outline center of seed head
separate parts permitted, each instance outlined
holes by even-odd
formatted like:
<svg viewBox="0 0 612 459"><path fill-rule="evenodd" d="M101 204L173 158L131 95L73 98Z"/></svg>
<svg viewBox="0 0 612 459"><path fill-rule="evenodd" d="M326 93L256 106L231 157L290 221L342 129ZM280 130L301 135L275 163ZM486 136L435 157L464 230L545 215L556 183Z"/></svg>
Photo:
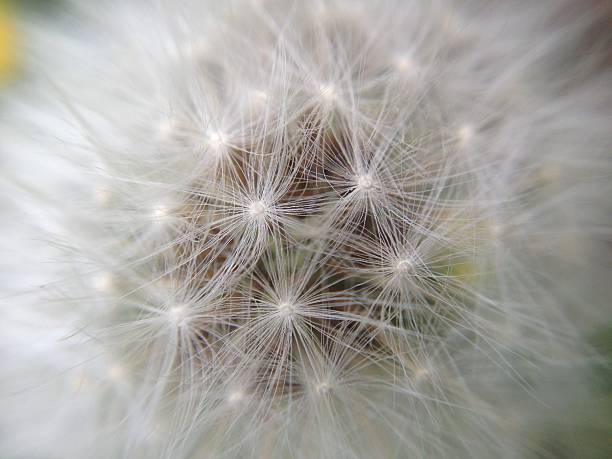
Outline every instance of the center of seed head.
<svg viewBox="0 0 612 459"><path fill-rule="evenodd" d="M187 321L187 308L181 305L172 307L168 310L168 316L172 322L178 325L184 325Z"/></svg>
<svg viewBox="0 0 612 459"><path fill-rule="evenodd" d="M207 141L211 148L215 150L219 150L225 143L225 137L222 133L218 131L210 130L207 134Z"/></svg>
<svg viewBox="0 0 612 459"><path fill-rule="evenodd" d="M235 390L230 392L227 396L227 400L230 404L234 404L240 402L244 397L244 393L239 390Z"/></svg>
<svg viewBox="0 0 612 459"><path fill-rule="evenodd" d="M469 124L464 124L466 125L461 126L457 134L460 146L465 146L471 141L475 134L473 126Z"/></svg>
<svg viewBox="0 0 612 459"><path fill-rule="evenodd" d="M266 92L261 90L253 90L252 93L253 98L258 102L263 102L267 100L268 98L268 96Z"/></svg>
<svg viewBox="0 0 612 459"><path fill-rule="evenodd" d="M404 259L399 261L396 265L396 270L401 273L406 273L412 270L413 266L413 264L411 260L408 259Z"/></svg>
<svg viewBox="0 0 612 459"><path fill-rule="evenodd" d="M372 178L370 174L365 174L357 177L357 180L356 180L358 188L365 191L372 189L374 183Z"/></svg>
<svg viewBox="0 0 612 459"><path fill-rule="evenodd" d="M99 292L107 292L111 290L113 286L114 282L114 278L112 274L108 272L102 272L93 277L93 287Z"/></svg>
<svg viewBox="0 0 612 459"><path fill-rule="evenodd" d="M293 315L295 311L295 307L292 303L288 302L283 302L279 304L278 305L278 309L280 313L283 317L285 317Z"/></svg>
<svg viewBox="0 0 612 459"><path fill-rule="evenodd" d="M417 67L415 62L410 56L406 55L401 55L396 57L395 62L395 67L400 73L404 75L408 75L415 72Z"/></svg>
<svg viewBox="0 0 612 459"><path fill-rule="evenodd" d="M167 206L163 204L157 204L152 207L150 216L151 215L152 219L158 222L164 221L168 216L169 214L169 210Z"/></svg>
<svg viewBox="0 0 612 459"><path fill-rule="evenodd" d="M249 205L248 210L249 214L254 217L260 217L264 216L267 212L267 207L265 203L263 201L259 200L260 201L255 201Z"/></svg>
<svg viewBox="0 0 612 459"><path fill-rule="evenodd" d="M333 84L329 83L325 83L327 84L322 84L319 89L320 91L321 97L327 102L333 102L337 97L337 93L335 88Z"/></svg>
<svg viewBox="0 0 612 459"><path fill-rule="evenodd" d="M318 394L323 395L329 392L330 388L329 384L326 382L324 381L319 383L315 386L315 390Z"/></svg>

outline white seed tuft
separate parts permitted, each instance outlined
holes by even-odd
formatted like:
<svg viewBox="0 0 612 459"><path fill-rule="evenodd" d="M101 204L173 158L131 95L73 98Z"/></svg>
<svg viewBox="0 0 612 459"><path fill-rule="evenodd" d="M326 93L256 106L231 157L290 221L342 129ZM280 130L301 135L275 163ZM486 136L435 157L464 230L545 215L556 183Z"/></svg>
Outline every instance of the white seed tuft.
<svg viewBox="0 0 612 459"><path fill-rule="evenodd" d="M258 200L251 203L248 207L248 214L255 218L260 218L265 217L268 211L268 207L263 200Z"/></svg>
<svg viewBox="0 0 612 459"><path fill-rule="evenodd" d="M370 191L374 186L374 181L371 176L370 174L365 174L363 175L357 176L356 181L356 185L359 190L366 191Z"/></svg>
<svg viewBox="0 0 612 459"><path fill-rule="evenodd" d="M459 458L522 457L528 454L590 456L583 441L568 444L577 432L601 430L577 411L560 423L550 423L592 392L582 376L597 356L587 339L608 321L610 289L604 260L609 253L612 162L609 158L610 74L603 22L607 8L585 6L577 19L568 0L529 2L382 0L163 0L150 9L141 1L106 0L102 2L63 2L79 10L60 25L24 18L22 30L29 48L22 83L2 86L0 213L3 223L0 308L0 394L0 446L8 457L121 457L293 457L455 457ZM571 373L572 387L561 384Z"/></svg>

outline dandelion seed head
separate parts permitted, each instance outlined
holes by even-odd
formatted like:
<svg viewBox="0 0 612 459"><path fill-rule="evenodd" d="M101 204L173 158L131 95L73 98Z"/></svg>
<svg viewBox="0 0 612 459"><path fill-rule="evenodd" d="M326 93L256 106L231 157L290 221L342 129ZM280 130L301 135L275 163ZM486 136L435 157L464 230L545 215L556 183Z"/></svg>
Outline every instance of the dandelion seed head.
<svg viewBox="0 0 612 459"><path fill-rule="evenodd" d="M34 136L25 128L7 162L0 205L7 228L2 243L23 258L4 263L5 285L18 284L0 323L0 349L10 349L8 377L0 378L1 393L21 394L14 380L28 381L26 397L0 397L0 410L23 418L0 423L2 449L24 457L84 457L94 444L102 457L382 457L407 456L487 458L504 451L521 457L534 418L531 400L560 391L546 371L583 363L591 317L604 315L589 304L608 304L595 284L606 275L592 257L609 237L608 189L607 88L602 41L584 51L598 15L587 12L576 21L548 1L480 7L481 1L300 1L236 0L168 1L147 10L140 3L109 0L116 9L85 1L79 18L102 18L96 27L81 27L88 39L78 40L60 30L46 36L36 68L45 69L45 79L27 78L34 91L18 91L25 101L7 104L7 114L49 135ZM33 280L43 288L24 296L20 286ZM31 94L48 94L57 104L42 104ZM512 411L516 423L510 426L499 414ZM54 394L78 392L78 402ZM27 220L27 235L13 220ZM44 161L38 173L27 162ZM56 442L69 432L75 441ZM14 219L12 206L27 217Z"/></svg>

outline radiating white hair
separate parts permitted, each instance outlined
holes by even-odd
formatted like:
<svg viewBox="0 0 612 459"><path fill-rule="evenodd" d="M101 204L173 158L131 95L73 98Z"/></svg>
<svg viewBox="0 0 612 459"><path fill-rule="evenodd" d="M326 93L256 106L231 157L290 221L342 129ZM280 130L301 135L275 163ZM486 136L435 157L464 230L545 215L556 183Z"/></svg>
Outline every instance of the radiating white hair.
<svg viewBox="0 0 612 459"><path fill-rule="evenodd" d="M564 386L566 374L582 374L592 353L586 336L609 319L609 241L611 236L610 77L603 3L580 8L567 1L282 1L101 1L80 5L58 23L24 24L33 44L28 59L34 75L14 96L2 96L11 119L2 128L6 144L2 176L4 251L1 317L0 452L14 458L207 458L540 457L558 452L542 443L540 432L562 412L558 402L588 389L579 377ZM581 453L559 439L556 446L569 456Z"/></svg>

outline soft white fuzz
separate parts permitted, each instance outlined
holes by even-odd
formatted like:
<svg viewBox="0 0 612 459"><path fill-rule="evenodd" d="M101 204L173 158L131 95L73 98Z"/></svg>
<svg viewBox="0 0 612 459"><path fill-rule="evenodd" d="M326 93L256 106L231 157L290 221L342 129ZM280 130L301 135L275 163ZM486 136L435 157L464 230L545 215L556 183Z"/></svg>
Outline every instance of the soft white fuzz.
<svg viewBox="0 0 612 459"><path fill-rule="evenodd" d="M608 318L605 243L610 237L610 96L604 8L593 1L581 9L565 1L195 1L104 1L81 5L56 28L31 25L30 67L39 77L16 98L6 96L2 193L4 244L0 357L2 361L0 456L14 458L271 458L430 458L553 457L582 455L560 437L553 446L540 438L563 411L556 405L586 388L579 377L563 385L566 374L579 375L591 353L583 337ZM565 419L570 430L582 420Z"/></svg>

